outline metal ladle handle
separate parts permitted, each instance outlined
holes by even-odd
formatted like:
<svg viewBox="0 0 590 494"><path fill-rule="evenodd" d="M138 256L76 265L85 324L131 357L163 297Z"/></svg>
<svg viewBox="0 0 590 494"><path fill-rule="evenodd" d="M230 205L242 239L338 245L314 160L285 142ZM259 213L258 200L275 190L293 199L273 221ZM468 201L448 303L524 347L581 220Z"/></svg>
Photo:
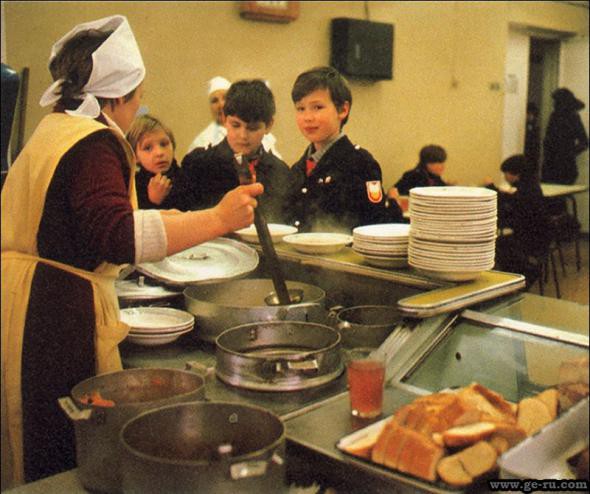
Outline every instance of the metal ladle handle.
<svg viewBox="0 0 590 494"><path fill-rule="evenodd" d="M258 206L253 213L255 214L254 221L255 227L262 247L263 253L268 264L270 270L273 283L280 305L289 305L291 301L281 268L267 224ZM253 178L247 166L242 166L239 175L240 184L244 185L252 183ZM257 200L260 204L261 197Z"/></svg>

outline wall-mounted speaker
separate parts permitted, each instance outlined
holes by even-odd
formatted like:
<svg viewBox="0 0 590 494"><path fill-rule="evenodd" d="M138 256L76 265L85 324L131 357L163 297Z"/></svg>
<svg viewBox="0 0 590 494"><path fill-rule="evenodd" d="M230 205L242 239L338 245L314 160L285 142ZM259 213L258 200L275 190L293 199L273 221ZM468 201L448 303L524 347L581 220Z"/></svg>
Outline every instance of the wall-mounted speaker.
<svg viewBox="0 0 590 494"><path fill-rule="evenodd" d="M346 18L334 18L331 22L331 57L330 64L344 75L354 78L371 79L375 80L392 79L394 26L391 24Z"/></svg>

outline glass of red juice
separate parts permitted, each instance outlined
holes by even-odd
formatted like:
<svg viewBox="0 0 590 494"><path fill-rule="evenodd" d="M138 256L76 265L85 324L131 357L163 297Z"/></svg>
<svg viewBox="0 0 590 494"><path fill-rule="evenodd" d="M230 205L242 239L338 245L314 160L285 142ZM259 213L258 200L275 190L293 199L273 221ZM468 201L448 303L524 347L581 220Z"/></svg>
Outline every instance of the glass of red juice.
<svg viewBox="0 0 590 494"><path fill-rule="evenodd" d="M380 357L365 353L367 352L351 350L350 357L347 367L347 374L352 415L361 418L374 418L382 414L383 395L385 372L385 361Z"/></svg>

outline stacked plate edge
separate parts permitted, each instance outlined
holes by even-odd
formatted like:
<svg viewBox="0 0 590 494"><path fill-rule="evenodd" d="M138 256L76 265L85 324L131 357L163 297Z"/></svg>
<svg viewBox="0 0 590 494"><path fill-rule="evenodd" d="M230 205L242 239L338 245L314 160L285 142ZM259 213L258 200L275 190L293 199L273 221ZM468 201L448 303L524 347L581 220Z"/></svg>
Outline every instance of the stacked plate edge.
<svg viewBox="0 0 590 494"><path fill-rule="evenodd" d="M121 321L129 325L130 329L128 336L128 340L139 345L150 346L154 346L161 345L172 342L179 338L180 336L193 330L195 323L194 317L191 313L177 309L160 307L137 307L133 308L121 309L120 314Z"/></svg>
<svg viewBox="0 0 590 494"><path fill-rule="evenodd" d="M451 281L464 281L476 279L482 272L493 268L495 260L495 241L497 233L497 193L490 189L474 187L443 186L445 187L419 187L410 190L410 212L411 222L408 252L408 261L410 265L429 277Z"/></svg>

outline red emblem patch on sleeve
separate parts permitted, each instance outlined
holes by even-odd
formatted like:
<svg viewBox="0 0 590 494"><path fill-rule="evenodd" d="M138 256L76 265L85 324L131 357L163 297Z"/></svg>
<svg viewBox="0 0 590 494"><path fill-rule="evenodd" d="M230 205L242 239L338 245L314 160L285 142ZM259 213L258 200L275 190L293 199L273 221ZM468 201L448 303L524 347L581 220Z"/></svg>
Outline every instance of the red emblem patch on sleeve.
<svg viewBox="0 0 590 494"><path fill-rule="evenodd" d="M370 202L375 203L380 203L383 198L383 193L381 183L380 181L367 181L366 183L367 195Z"/></svg>

